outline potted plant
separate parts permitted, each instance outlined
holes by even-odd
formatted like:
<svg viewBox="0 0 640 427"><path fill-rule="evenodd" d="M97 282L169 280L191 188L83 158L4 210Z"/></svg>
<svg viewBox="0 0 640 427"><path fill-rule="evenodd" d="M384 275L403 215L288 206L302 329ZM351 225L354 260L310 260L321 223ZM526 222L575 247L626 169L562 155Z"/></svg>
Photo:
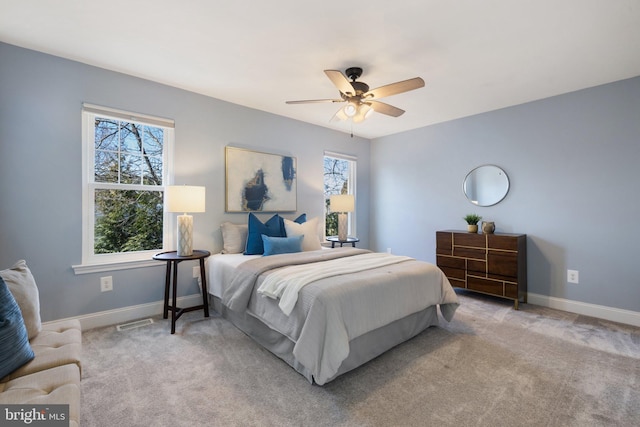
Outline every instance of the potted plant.
<svg viewBox="0 0 640 427"><path fill-rule="evenodd" d="M468 232L473 233L477 233L478 231L478 223L482 218L481 216L474 214L469 214L462 218L467 222L468 226Z"/></svg>

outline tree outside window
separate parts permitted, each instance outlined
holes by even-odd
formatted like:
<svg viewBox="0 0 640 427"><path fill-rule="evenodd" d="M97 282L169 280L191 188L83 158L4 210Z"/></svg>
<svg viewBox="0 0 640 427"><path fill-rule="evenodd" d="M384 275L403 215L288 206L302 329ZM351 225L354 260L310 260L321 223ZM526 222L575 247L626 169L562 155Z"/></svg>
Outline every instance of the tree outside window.
<svg viewBox="0 0 640 427"><path fill-rule="evenodd" d="M163 194L162 157L164 141L164 132L162 128L120 121L115 119L95 117L95 149L94 178L96 185L94 193L94 254L127 252L160 249L163 247ZM149 189L139 189L132 186L153 187Z"/></svg>

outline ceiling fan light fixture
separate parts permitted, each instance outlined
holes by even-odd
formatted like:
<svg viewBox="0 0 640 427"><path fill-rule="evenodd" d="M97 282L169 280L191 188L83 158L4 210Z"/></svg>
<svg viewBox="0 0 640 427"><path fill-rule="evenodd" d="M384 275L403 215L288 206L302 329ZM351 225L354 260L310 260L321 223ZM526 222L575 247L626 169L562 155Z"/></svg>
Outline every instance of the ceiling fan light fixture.
<svg viewBox="0 0 640 427"><path fill-rule="evenodd" d="M355 103L351 102L349 102L344 108L343 110L346 116L351 117L355 116L358 112L358 108Z"/></svg>
<svg viewBox="0 0 640 427"><path fill-rule="evenodd" d="M358 106L358 110L356 115L352 117L353 122L356 123L360 123L364 121L370 114L372 110L371 106L365 103Z"/></svg>

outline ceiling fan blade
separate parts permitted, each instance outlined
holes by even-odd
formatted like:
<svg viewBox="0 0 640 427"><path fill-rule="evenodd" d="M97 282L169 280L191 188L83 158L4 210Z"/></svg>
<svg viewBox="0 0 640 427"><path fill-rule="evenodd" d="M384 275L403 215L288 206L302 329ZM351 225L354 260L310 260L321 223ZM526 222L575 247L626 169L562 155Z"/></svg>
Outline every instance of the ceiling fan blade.
<svg viewBox="0 0 640 427"><path fill-rule="evenodd" d="M355 90L349 81L344 75L341 71L335 70L324 70L325 73L337 88L342 93L349 96L355 96Z"/></svg>
<svg viewBox="0 0 640 427"><path fill-rule="evenodd" d="M290 101L286 101L287 104L297 104L318 103L331 103L344 102L344 99L317 99L313 100L302 100Z"/></svg>
<svg viewBox="0 0 640 427"><path fill-rule="evenodd" d="M376 88L369 91L362 96L366 99L381 98L405 92L420 88L424 86L425 84L424 80L419 77L414 78L398 82Z"/></svg>
<svg viewBox="0 0 640 427"><path fill-rule="evenodd" d="M402 115L405 111L401 109L388 104L377 101L367 101L366 104L370 105L375 112L395 117Z"/></svg>

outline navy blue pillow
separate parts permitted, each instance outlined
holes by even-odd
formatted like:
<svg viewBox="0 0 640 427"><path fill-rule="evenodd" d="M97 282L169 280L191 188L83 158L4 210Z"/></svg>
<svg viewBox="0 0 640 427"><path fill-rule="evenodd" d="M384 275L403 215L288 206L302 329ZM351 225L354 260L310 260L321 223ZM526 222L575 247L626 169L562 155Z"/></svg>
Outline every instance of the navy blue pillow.
<svg viewBox="0 0 640 427"><path fill-rule="evenodd" d="M301 235L293 237L271 237L264 235L262 235L264 250L263 256L301 252L302 250L302 241L305 235Z"/></svg>
<svg viewBox="0 0 640 427"><path fill-rule="evenodd" d="M286 236L283 219L277 214L271 217L264 225L253 213L249 213L248 220L248 230L247 241L244 254L247 255L262 255L264 251L262 236L263 234L272 237L284 237Z"/></svg>
<svg viewBox="0 0 640 427"><path fill-rule="evenodd" d="M34 354L28 340L27 330L19 307L4 280L0 276L0 378L5 377L34 358Z"/></svg>
<svg viewBox="0 0 640 427"><path fill-rule="evenodd" d="M302 224L306 222L307 218L306 217L306 213L304 213L302 214L293 221L297 223L299 224Z"/></svg>

